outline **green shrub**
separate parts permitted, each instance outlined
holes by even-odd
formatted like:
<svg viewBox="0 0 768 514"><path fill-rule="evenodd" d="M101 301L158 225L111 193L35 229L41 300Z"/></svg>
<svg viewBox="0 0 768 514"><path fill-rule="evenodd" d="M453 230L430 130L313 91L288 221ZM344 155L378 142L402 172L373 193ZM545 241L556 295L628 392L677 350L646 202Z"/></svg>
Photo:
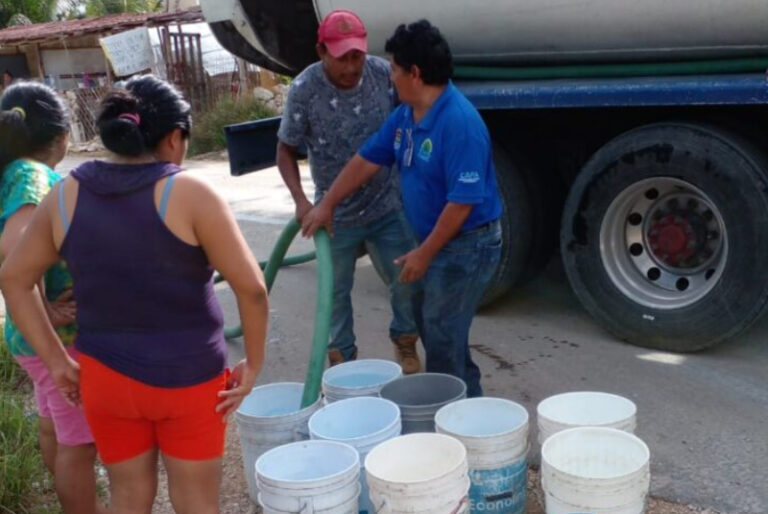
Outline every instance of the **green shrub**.
<svg viewBox="0 0 768 514"><path fill-rule="evenodd" d="M268 108L263 102L252 97L248 96L235 100L228 98L221 98L212 109L195 118L189 148L189 156L197 155L226 149L226 140L223 132L224 126L275 116L275 112Z"/></svg>
<svg viewBox="0 0 768 514"><path fill-rule="evenodd" d="M25 412L23 395L2 389L0 393L0 503L6 512L21 513L28 512L34 501L34 497L39 494L46 477L37 439L37 424L35 416L30 416Z"/></svg>
<svg viewBox="0 0 768 514"><path fill-rule="evenodd" d="M0 513L27 514L60 513L47 472L44 467L38 443L37 417L30 411L32 389L26 375L12 357L0 334Z"/></svg>
<svg viewBox="0 0 768 514"><path fill-rule="evenodd" d="M0 334L0 389L14 392L19 390L27 381L26 375L13 358L3 340ZM2 325L0 322L0 329L2 329Z"/></svg>

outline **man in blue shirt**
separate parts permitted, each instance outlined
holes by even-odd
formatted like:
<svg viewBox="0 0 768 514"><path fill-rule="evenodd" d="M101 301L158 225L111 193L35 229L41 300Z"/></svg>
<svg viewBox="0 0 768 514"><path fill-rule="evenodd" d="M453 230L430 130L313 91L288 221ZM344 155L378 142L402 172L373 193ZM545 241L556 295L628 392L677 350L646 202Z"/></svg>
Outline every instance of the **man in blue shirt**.
<svg viewBox="0 0 768 514"><path fill-rule="evenodd" d="M452 73L452 58L449 47L437 28L423 20L406 26L402 24L387 42L386 51L391 54L392 80L403 104L394 111L377 133L371 137L340 173L321 202L305 216L302 225L304 235L309 235L322 226L331 228L334 210L341 201L375 176L381 166L398 164L402 196L406 215L417 233L420 245L394 261L401 266L400 281L408 283L422 281L422 292L415 296L415 312L427 358L426 371L449 373L466 380L469 396L481 396L480 372L470 355L468 340L470 326L482 296L498 265L501 248L501 232L498 220L502 210L492 159L490 135L479 113L449 80Z"/></svg>

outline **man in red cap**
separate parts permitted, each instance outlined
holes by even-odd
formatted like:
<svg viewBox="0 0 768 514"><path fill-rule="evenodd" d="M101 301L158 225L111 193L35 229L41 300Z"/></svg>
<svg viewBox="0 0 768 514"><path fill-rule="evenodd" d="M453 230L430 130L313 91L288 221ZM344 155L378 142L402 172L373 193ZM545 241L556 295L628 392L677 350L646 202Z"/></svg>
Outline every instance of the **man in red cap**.
<svg viewBox="0 0 768 514"><path fill-rule="evenodd" d="M316 191L314 201L319 202L346 163L387 118L396 101L388 60L367 55L367 31L361 19L352 11L338 10L328 14L319 26L317 51L321 61L311 65L295 78L289 91L278 136L277 165L296 205L296 218L300 221L314 205L306 196L301 183L297 161L297 147L303 143L308 149L310 168ZM364 244L389 286L392 311L389 335L405 373L415 373L421 369L416 349L418 334L412 304L414 286L398 281L399 270L393 261L414 248L414 238L403 213L396 172L386 167L369 182L335 209L331 242L334 271L334 286L330 344L328 354L331 365L355 359L357 355L350 293L353 285L355 265L359 248Z"/></svg>

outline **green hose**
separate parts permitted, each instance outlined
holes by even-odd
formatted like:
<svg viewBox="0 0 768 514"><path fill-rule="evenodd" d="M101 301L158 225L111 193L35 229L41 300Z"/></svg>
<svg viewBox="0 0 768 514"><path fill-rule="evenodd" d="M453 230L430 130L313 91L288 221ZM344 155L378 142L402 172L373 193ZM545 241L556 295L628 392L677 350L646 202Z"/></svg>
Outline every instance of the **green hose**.
<svg viewBox="0 0 768 514"><path fill-rule="evenodd" d="M304 254L286 257L280 267L287 267L302 264L316 259L316 252L312 251ZM214 283L220 283L225 281L224 277L217 273L214 277ZM259 266L263 271L267 265L267 261L259 261ZM232 337L240 337L236 335Z"/></svg>
<svg viewBox="0 0 768 514"><path fill-rule="evenodd" d="M514 67L470 66L456 66L453 77L462 79L497 80L524 80L626 77L657 76L724 74L758 72L765 72L768 67L768 58L744 58L739 59L704 60L696 61L643 63L566 65L554 66Z"/></svg>
<svg viewBox="0 0 768 514"><path fill-rule="evenodd" d="M262 266L268 292L272 289L276 276L280 268L285 266L309 261L317 257L318 276L317 295L312 345L301 405L303 408L313 404L319 397L326 354L330 333L330 322L332 305L333 277L330 240L325 230L318 230L314 236L316 252L285 258L288 249L300 229L299 223L294 218L288 224L281 234L267 262ZM225 337L229 339L242 336L242 326L225 328Z"/></svg>

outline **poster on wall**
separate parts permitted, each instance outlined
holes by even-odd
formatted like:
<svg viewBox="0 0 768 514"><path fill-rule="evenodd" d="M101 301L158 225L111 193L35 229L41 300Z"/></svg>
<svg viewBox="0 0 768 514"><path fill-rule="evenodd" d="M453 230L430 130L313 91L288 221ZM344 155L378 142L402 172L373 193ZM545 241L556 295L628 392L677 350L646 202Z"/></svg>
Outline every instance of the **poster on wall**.
<svg viewBox="0 0 768 514"><path fill-rule="evenodd" d="M121 33L102 38L99 41L111 65L116 76L120 77L138 73L154 67L153 53L148 29L144 26Z"/></svg>

